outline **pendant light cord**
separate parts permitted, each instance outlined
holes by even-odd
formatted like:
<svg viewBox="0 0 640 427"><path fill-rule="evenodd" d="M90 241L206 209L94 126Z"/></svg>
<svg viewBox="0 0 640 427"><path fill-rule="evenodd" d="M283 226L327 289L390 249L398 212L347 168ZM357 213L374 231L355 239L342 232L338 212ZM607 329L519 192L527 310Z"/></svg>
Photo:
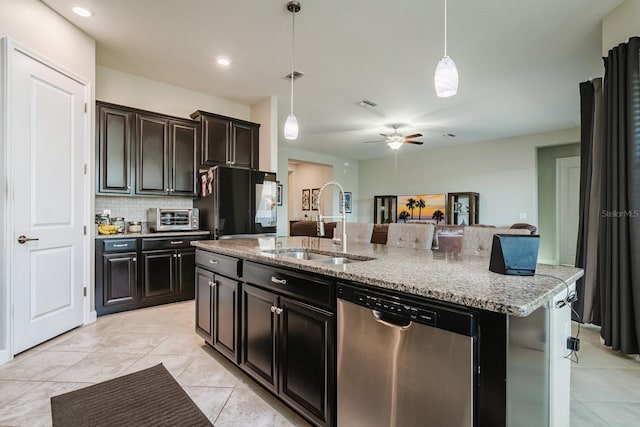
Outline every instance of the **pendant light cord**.
<svg viewBox="0 0 640 427"><path fill-rule="evenodd" d="M446 58L447 54L447 0L444 1L445 4L444 13L444 55Z"/></svg>
<svg viewBox="0 0 640 427"><path fill-rule="evenodd" d="M294 10L290 13L292 13L292 52L291 59L292 57L291 68L291 73L290 77L291 81L291 115L293 115L294 93L294 73L295 51L295 17L296 11Z"/></svg>

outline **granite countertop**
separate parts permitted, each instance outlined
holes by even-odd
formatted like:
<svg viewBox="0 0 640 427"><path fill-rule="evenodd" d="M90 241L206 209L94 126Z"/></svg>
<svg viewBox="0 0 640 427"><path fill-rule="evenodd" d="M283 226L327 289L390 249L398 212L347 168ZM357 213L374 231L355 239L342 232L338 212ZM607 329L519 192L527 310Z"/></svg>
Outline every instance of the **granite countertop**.
<svg viewBox="0 0 640 427"><path fill-rule="evenodd" d="M193 231L184 231L162 232L153 232L131 233L123 233L107 235L99 235L99 234L94 237L97 239L120 239L127 238L150 237L155 237L159 238L164 237L189 236L194 236L207 235L211 232L204 230L195 230Z"/></svg>
<svg viewBox="0 0 640 427"><path fill-rule="evenodd" d="M208 251L283 267L295 268L336 278L394 290L475 308L522 317L527 316L566 288L561 279L570 285L583 275L582 269L572 267L538 264L535 276L511 276L490 272L488 268L489 259L427 250L400 248L386 245L350 242L346 254L358 257L374 258L369 260L338 265L320 263L309 260L300 260L280 255L262 252L271 250L284 251L296 248L306 248L320 252L340 254L342 246L333 244L330 239L301 236L257 239L194 241L192 245Z"/></svg>

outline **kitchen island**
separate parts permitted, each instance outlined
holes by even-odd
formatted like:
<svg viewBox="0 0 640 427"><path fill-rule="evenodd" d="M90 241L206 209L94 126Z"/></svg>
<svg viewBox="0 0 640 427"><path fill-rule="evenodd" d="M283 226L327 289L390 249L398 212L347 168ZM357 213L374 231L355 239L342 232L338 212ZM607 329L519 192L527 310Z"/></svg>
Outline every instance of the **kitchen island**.
<svg viewBox="0 0 640 427"><path fill-rule="evenodd" d="M192 243L203 254L214 254L238 261L237 290L271 290L280 300L274 299L270 316L283 311L280 302L294 295L288 285L278 288L276 284L290 274L293 279L315 278L315 283L326 283L329 297L321 293L322 287L312 284L303 288L319 302L318 309L325 312L327 333L332 337L326 345L327 351L326 369L328 410L318 420L300 411L317 425L333 425L335 421L335 395L333 391L335 372L335 284L345 283L382 291L399 296L405 295L468 310L478 320L477 349L474 353L477 361L474 384L473 423L477 425L515 425L527 422L539 425L569 425L569 388L570 362L567 358L566 340L570 333L570 307L562 302L582 275L581 269L559 266L538 265L535 277L507 276L489 272L487 259L431 251L400 248L383 245L351 243L345 255L331 240L309 237L214 241L197 241ZM243 297L237 299L239 318L235 331L239 352L236 362L241 368L250 361L241 357L252 332L246 330L246 311L250 309L252 299ZM292 257L292 251L344 258L337 263ZM272 390L288 403L290 399L279 394L277 380ZM311 299L303 294L301 302L308 305Z"/></svg>

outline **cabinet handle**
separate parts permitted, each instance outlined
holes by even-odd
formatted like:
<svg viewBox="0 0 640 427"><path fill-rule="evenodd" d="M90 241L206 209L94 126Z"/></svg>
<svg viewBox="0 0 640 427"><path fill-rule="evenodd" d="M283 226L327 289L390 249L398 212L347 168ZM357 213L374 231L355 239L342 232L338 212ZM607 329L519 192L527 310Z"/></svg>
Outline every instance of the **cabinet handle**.
<svg viewBox="0 0 640 427"><path fill-rule="evenodd" d="M282 314L283 310L283 309L278 307L277 309L276 307L275 313L278 315Z"/></svg>
<svg viewBox="0 0 640 427"><path fill-rule="evenodd" d="M175 191L172 187L170 190L171 192L175 192Z"/></svg>
<svg viewBox="0 0 640 427"><path fill-rule="evenodd" d="M113 247L119 248L121 247L125 247L129 246L125 243L126 244L113 244Z"/></svg>
<svg viewBox="0 0 640 427"><path fill-rule="evenodd" d="M181 258L181 253L178 253L177 256L179 258Z"/></svg>
<svg viewBox="0 0 640 427"><path fill-rule="evenodd" d="M130 190L131 188L131 186L127 186L127 189Z"/></svg>
<svg viewBox="0 0 640 427"><path fill-rule="evenodd" d="M170 244L181 244L184 242L182 241L170 241Z"/></svg>
<svg viewBox="0 0 640 427"><path fill-rule="evenodd" d="M173 257L176 258L177 258L177 254L173 254Z"/></svg>
<svg viewBox="0 0 640 427"><path fill-rule="evenodd" d="M135 258L134 256L132 259L133 262L136 262L137 260L136 256Z"/></svg>
<svg viewBox="0 0 640 427"><path fill-rule="evenodd" d="M274 313L276 312L277 308L278 307L272 306L271 305L270 310L273 314Z"/></svg>
<svg viewBox="0 0 640 427"><path fill-rule="evenodd" d="M208 283L210 287L214 287L218 284L214 281L211 281L211 279Z"/></svg>
<svg viewBox="0 0 640 427"><path fill-rule="evenodd" d="M165 192L169 192L169 190L171 189L167 188L166 187Z"/></svg>
<svg viewBox="0 0 640 427"><path fill-rule="evenodd" d="M219 261L217 260L211 259L210 258L209 263L214 265L219 263Z"/></svg>
<svg viewBox="0 0 640 427"><path fill-rule="evenodd" d="M276 277L272 276L271 279L272 282L278 284L285 285L287 283L286 279L277 279Z"/></svg>

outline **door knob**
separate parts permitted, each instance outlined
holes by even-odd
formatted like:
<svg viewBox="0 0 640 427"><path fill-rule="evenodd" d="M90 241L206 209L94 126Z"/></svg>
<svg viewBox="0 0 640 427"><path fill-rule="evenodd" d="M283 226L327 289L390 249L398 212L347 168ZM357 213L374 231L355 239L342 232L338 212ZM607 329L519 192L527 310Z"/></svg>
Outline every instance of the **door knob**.
<svg viewBox="0 0 640 427"><path fill-rule="evenodd" d="M17 238L18 243L23 244L27 242L28 241L36 241L40 239L38 238L30 238L23 235L22 235Z"/></svg>

